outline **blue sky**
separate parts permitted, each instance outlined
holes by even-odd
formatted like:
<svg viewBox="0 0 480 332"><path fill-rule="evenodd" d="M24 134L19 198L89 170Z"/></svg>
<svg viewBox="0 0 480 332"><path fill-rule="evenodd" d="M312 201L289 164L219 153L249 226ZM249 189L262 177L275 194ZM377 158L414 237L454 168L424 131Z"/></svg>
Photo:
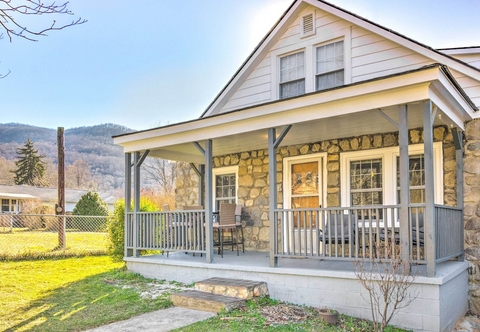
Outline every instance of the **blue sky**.
<svg viewBox="0 0 480 332"><path fill-rule="evenodd" d="M113 0L70 0L70 9L78 16L87 19L89 23L57 32L52 32L35 43L15 38L11 44L6 37L0 41L0 71L4 73L10 70L10 75L0 81L0 123L16 122L51 128L62 127L69 128L110 122L141 130L196 118L202 113L280 16L291 5L292 0ZM480 30L478 26L480 0L330 0L334 4L435 48L466 46L480 46ZM30 24L50 24L50 18L46 17L28 17Z"/></svg>

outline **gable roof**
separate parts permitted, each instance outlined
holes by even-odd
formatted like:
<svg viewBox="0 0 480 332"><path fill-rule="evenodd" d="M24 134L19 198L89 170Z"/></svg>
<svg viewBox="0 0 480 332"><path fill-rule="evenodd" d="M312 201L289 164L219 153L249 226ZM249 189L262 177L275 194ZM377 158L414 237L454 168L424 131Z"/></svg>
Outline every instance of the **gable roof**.
<svg viewBox="0 0 480 332"><path fill-rule="evenodd" d="M246 78L259 62L267 53L272 45L283 33L296 17L306 6L311 5L383 37L412 50L429 58L433 61L449 67L459 72L471 77L475 77L480 81L480 69L473 66L433 48L412 39L392 30L346 10L322 0L295 0L288 8L272 28L260 42L236 72L202 114L200 118L206 117L217 113L242 81Z"/></svg>

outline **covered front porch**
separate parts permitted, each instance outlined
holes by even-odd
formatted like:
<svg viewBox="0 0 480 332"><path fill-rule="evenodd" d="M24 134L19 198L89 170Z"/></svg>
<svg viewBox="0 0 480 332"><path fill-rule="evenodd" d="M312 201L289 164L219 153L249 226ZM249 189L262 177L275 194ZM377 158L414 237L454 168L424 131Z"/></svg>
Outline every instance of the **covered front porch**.
<svg viewBox="0 0 480 332"><path fill-rule="evenodd" d="M181 252L200 254L208 264L220 259L214 253L213 214L216 209L214 171L228 165L238 165L235 201L244 206L242 218L248 244L263 241L267 246L258 246L257 250L268 251L269 267L274 268L282 258L298 258L337 263L369 258L388 260L400 257L413 265L425 265L427 277L436 277L436 265L450 259L463 260L463 210L462 133L465 121L470 119L471 104L458 89L447 69L436 65L410 72L261 105L156 129L115 137L115 143L124 146L126 173L126 201L134 201L133 211L126 205L125 257L140 257L141 250L159 250L164 253ZM147 156L186 162L192 166L199 178L196 205L203 206L200 210L144 213L139 210L141 165ZM317 158L318 171L315 175L315 203L292 191L293 164L300 153L302 158ZM412 187L411 154L418 154L422 164L421 181ZM358 186L352 185L354 176L362 177L362 168L379 178L376 185ZM364 168L357 161L359 156L369 159L370 168ZM441 138L434 137L438 127L442 133ZM242 154L248 154L251 160L245 160ZM422 199L416 200L420 190Z"/></svg>

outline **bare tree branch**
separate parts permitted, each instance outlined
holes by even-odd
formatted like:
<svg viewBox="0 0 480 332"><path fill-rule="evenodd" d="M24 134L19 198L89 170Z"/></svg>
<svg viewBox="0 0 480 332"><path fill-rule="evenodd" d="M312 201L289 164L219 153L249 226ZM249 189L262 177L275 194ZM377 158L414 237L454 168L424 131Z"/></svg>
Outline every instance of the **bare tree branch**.
<svg viewBox="0 0 480 332"><path fill-rule="evenodd" d="M410 266L408 261L403 261L399 251L388 261L380 258L379 252L372 257L357 261L355 274L363 288L367 291L368 297L365 293L360 295L370 304L371 314L374 327L374 331L384 331L384 330L398 310L406 307L418 297L418 291L410 289L416 279L417 274L410 275ZM389 252L393 252L397 249L390 248ZM379 244L375 246L378 248Z"/></svg>
<svg viewBox="0 0 480 332"><path fill-rule="evenodd" d="M175 186L176 175L177 163L161 159L155 158L147 158L143 166L147 174L147 178L157 183L161 192L165 194L174 192Z"/></svg>
<svg viewBox="0 0 480 332"><path fill-rule="evenodd" d="M23 0L19 1L7 0L0 0L0 27L12 42L14 36L26 39L32 41L38 41L37 37L42 36L46 36L47 31L52 31L61 30L65 28L86 23L87 20L80 18L73 20L69 23L59 25L55 19L45 28L41 28L37 30L28 27L24 24L21 23L21 18L25 16L36 15L51 15L55 17L59 15L73 15L74 13L68 9L68 2L58 5L54 2L50 4L45 4L39 0Z"/></svg>

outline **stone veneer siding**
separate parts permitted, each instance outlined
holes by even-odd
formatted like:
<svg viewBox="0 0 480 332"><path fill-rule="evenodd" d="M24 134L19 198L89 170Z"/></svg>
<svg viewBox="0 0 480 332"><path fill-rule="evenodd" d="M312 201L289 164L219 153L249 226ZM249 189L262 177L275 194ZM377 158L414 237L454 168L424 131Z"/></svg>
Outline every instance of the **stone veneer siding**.
<svg viewBox="0 0 480 332"><path fill-rule="evenodd" d="M466 126L464 146L464 211L465 233L465 257L470 262L472 269L469 278L469 285L470 301L469 306L471 311L476 314L480 314L480 217L480 120L474 120L469 122Z"/></svg>
<svg viewBox="0 0 480 332"><path fill-rule="evenodd" d="M268 170L269 157L267 150L256 150L221 156L214 157L213 163L214 167L238 166L238 188L237 197L238 203L244 206L242 213L242 219L244 227L245 243L246 250L259 251L269 251L269 203ZM332 207L340 206L340 153L389 147L398 146L398 132L376 134L282 147L277 149L276 159L277 165L278 198L279 206L282 206L283 198L282 186L283 178L283 158L325 152L327 153L327 206ZM434 141L443 141L444 185L444 204L449 205L456 205L456 194L455 149L451 132L446 126L434 127ZM186 205L198 205L198 177L188 164L183 164L178 170L176 186L176 208ZM423 143L423 129L414 129L409 131L409 144ZM477 205L475 212L480 216L480 207ZM480 156L480 137L478 143L478 153ZM477 217L477 224L480 229L480 221ZM480 172L480 165L476 167ZM478 185L480 180L476 179Z"/></svg>

